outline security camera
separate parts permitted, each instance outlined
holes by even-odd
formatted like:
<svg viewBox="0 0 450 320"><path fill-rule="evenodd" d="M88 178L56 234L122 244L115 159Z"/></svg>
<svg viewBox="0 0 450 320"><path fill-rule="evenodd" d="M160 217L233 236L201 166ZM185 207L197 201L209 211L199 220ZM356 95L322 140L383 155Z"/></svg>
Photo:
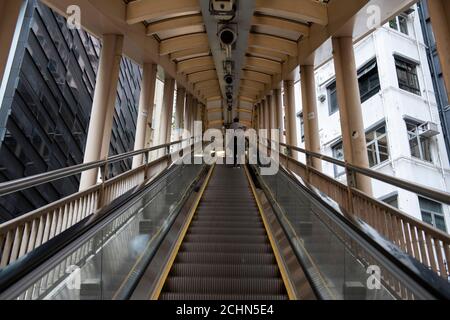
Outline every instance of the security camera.
<svg viewBox="0 0 450 320"><path fill-rule="evenodd" d="M236 0L210 0L210 10L211 14L217 18L219 20L221 20L228 21L233 19L236 13Z"/></svg>
<svg viewBox="0 0 450 320"><path fill-rule="evenodd" d="M231 46L236 42L237 38L237 33L231 27L227 25L220 30L218 34L220 41L221 42L223 46Z"/></svg>
<svg viewBox="0 0 450 320"><path fill-rule="evenodd" d="M231 74L227 74L224 76L224 80L227 85L231 85L233 82L233 76Z"/></svg>

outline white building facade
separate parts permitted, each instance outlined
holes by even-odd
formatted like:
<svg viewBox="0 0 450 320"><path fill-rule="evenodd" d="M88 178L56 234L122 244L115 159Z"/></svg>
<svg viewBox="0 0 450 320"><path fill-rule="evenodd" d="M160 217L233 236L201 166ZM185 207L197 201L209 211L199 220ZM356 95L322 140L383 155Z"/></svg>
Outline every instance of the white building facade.
<svg viewBox="0 0 450 320"><path fill-rule="evenodd" d="M355 54L358 73L369 160L372 169L395 177L407 180L446 192L450 191L450 168L439 116L428 60L418 13L415 7L355 44ZM343 160L340 118L336 94L334 65L332 57L317 68L315 73L317 104L321 145L321 153ZM450 231L450 208L407 191L373 180L372 184L375 197L388 203L418 219L429 223L446 232ZM304 147L300 82L296 84L296 105L298 117L298 145ZM323 161L323 172L344 181L345 177L343 170Z"/></svg>

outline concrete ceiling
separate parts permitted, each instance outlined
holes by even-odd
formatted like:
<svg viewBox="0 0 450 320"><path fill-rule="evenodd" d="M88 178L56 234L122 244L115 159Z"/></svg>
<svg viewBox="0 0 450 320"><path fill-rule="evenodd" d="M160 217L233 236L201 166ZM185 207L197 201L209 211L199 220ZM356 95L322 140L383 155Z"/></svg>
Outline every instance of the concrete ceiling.
<svg viewBox="0 0 450 320"><path fill-rule="evenodd" d="M238 26L242 25L233 58L237 67L235 71L234 112L238 112L243 117L251 115L252 106L274 88L278 87L283 79L296 79L295 71L299 63L316 63L330 54L329 39L333 36L350 35L357 38L367 34L376 28L367 22L373 18L374 10L380 23L386 21L397 13L413 5L417 0L238 0L238 17L235 22ZM67 15L66 10L70 5L79 5L81 10L83 27L97 36L110 33L117 33L125 35L124 54L138 63L153 62L158 64L173 78L201 101L223 100L224 91L222 59L223 54L216 38L216 31L208 11L208 0L41 0L61 14ZM225 104L223 103L209 111L210 119L226 118Z"/></svg>

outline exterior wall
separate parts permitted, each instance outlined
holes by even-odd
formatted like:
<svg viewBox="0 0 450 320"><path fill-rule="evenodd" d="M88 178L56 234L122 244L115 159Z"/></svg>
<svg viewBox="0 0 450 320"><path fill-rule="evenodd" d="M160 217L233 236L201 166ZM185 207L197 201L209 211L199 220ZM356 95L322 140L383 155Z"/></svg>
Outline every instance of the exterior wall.
<svg viewBox="0 0 450 320"><path fill-rule="evenodd" d="M375 32L355 44L356 66L360 68L376 56L381 87L380 91L362 104L364 125L366 130L385 122L388 136L389 152L389 160L382 163L372 168L383 173L444 191L450 191L450 168L434 89L420 22L416 7L414 12L409 17L408 22L409 36L392 29L387 25L380 28ZM327 90L328 85L335 80L334 65L331 56L328 61L316 69L317 100L321 145L321 152L326 155L333 156L332 147L341 140L341 132L339 111L329 116L329 108ZM423 122L430 121L439 125L439 134L431 139L432 163L420 160L411 156L405 120L405 116L419 120ZM374 196L381 199L398 192L399 209L417 218L422 219L417 195L403 190L391 187L384 183L373 180ZM417 72L420 85L421 96L406 91L399 88L395 64L394 55L401 56L418 63ZM296 82L296 105L298 114L302 111L300 85ZM323 162L323 171L330 176L335 177L334 165ZM443 206L447 229L450 230L450 211L448 206ZM301 140L300 123L298 119L298 144L304 148L304 144ZM320 96L327 97L324 101L320 101ZM344 175L339 179L345 179Z"/></svg>
<svg viewBox="0 0 450 320"><path fill-rule="evenodd" d="M17 48L15 58L18 72L8 88L10 99L4 99L1 105L1 122L6 124L4 139L0 136L0 182L12 180L81 163L83 159L101 45L99 41L82 30L69 30L63 18L36 0L31 0L29 4L30 18L27 26L22 33L25 38L21 47ZM125 58L121 61L121 66L110 151L111 155L128 151L133 149L140 87L141 72L140 67ZM72 177L8 196L0 198L0 223L59 199L78 190L79 177ZM116 175L131 167L131 161L116 164L110 170L110 175Z"/></svg>

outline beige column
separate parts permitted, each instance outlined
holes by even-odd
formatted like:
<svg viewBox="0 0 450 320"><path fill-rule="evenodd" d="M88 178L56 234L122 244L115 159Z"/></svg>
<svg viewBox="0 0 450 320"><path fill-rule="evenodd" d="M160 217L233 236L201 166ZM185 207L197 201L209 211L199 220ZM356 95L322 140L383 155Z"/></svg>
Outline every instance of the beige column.
<svg viewBox="0 0 450 320"><path fill-rule="evenodd" d="M143 67L143 75L140 94L139 107L136 132L134 149L135 151L144 149L147 130L150 130L149 126L149 122L151 122L153 114L155 94L156 79L157 73L157 64L147 63ZM143 154L133 157L133 162L132 169L139 167L143 162Z"/></svg>
<svg viewBox="0 0 450 320"><path fill-rule="evenodd" d="M348 163L367 168L369 167L368 157L363 120L357 72L354 53L352 37L344 37L340 38L333 38L333 50L336 78L337 91L340 114L342 134L345 159ZM358 174L354 182L357 188L371 196L372 190L370 178Z"/></svg>
<svg viewBox="0 0 450 320"><path fill-rule="evenodd" d="M316 153L320 153L320 143L319 128L316 98L316 88L315 81L314 66L310 65L300 65L301 78L301 82L302 104L304 121L305 137L305 149ZM320 159L315 158L311 158L311 165L317 170L321 171L322 167Z"/></svg>
<svg viewBox="0 0 450 320"><path fill-rule="evenodd" d="M160 139L159 144L163 144L170 143L171 141L172 124L173 114L174 100L175 80L166 75L164 86L163 101L161 117L160 126Z"/></svg>
<svg viewBox="0 0 450 320"><path fill-rule="evenodd" d="M193 97L192 95L188 93L186 97L186 104L184 114L184 126L185 130L191 131L191 108L193 101Z"/></svg>
<svg viewBox="0 0 450 320"><path fill-rule="evenodd" d="M268 119L268 129L272 129L275 128L275 110L273 101L273 94L271 91L269 95L267 95L267 101Z"/></svg>
<svg viewBox="0 0 450 320"><path fill-rule="evenodd" d="M178 85L177 86L176 109L175 122L176 129L179 130L179 139L182 139L182 130L184 127L184 115L186 96L186 89Z"/></svg>
<svg viewBox="0 0 450 320"><path fill-rule="evenodd" d="M437 48L444 80L447 90L448 100L450 101L450 0L428 0L428 8L432 26L436 41Z"/></svg>
<svg viewBox="0 0 450 320"><path fill-rule="evenodd" d="M84 163L95 161L107 158L108 154L117 92L117 83L118 83L123 44L123 36L119 35L104 35L94 96L88 133L84 158ZM81 176L80 186L80 190L84 190L97 183L98 173L97 168L92 170L83 172Z"/></svg>
<svg viewBox="0 0 450 320"><path fill-rule="evenodd" d="M275 118L276 116L275 123L275 127L273 128L279 129L279 132L280 142L284 142L285 141L284 136L284 114L283 109L282 98L281 89L274 89L273 94L274 105L275 111Z"/></svg>
<svg viewBox="0 0 450 320"><path fill-rule="evenodd" d="M1 15L0 22L0 86L2 81L10 54L13 44L14 37L16 33L19 16L24 2L20 0L2 0L0 3L0 11Z"/></svg>
<svg viewBox="0 0 450 320"><path fill-rule="evenodd" d="M298 146L297 135L297 123L295 102L294 81L290 80L285 80L283 84L284 88L284 103L286 115L286 144L293 146ZM297 157L297 153L295 152L292 154Z"/></svg>

